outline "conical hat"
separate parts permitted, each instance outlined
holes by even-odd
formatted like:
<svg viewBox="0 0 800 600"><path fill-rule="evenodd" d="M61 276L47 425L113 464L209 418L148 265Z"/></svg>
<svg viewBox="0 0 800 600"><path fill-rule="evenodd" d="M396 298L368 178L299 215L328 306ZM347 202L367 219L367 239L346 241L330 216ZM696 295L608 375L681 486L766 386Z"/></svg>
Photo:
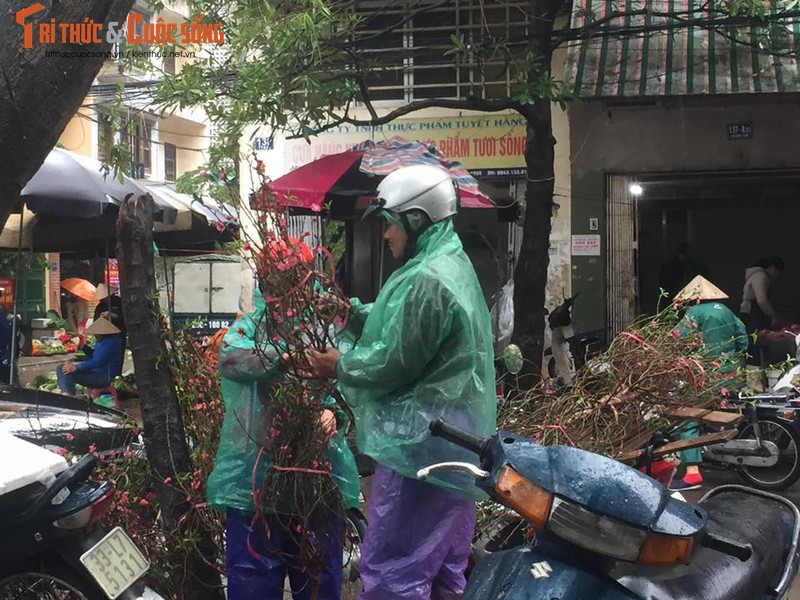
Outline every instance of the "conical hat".
<svg viewBox="0 0 800 600"><path fill-rule="evenodd" d="M94 335L113 335L121 333L121 330L112 324L109 320L104 317L101 317L96 320L86 329L86 333Z"/></svg>
<svg viewBox="0 0 800 600"><path fill-rule="evenodd" d="M96 288L93 300L96 301L101 301L109 297L109 289L105 283L99 283ZM111 287L111 292L112 294L116 292L116 288Z"/></svg>
<svg viewBox="0 0 800 600"><path fill-rule="evenodd" d="M712 300L724 300L730 298L725 293L702 276L698 275L693 279L675 296L674 300L678 302L685 302L695 300L707 301Z"/></svg>

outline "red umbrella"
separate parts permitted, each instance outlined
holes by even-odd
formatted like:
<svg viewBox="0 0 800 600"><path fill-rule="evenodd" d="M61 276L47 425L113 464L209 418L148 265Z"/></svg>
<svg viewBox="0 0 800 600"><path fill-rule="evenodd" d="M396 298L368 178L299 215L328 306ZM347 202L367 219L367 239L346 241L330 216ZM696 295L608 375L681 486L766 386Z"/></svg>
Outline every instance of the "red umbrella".
<svg viewBox="0 0 800 600"><path fill-rule="evenodd" d="M396 137L389 140L376 143L370 141L362 143L350 151L325 156L304 165L270 183L270 187L282 204L310 209L316 212L321 211L326 201L341 197L356 198L373 195L381 178L399 167L421 164L430 164L447 169L458 183L462 206L468 208L495 208L495 204L478 188L478 183L460 163L450 161L438 150L418 142Z"/></svg>

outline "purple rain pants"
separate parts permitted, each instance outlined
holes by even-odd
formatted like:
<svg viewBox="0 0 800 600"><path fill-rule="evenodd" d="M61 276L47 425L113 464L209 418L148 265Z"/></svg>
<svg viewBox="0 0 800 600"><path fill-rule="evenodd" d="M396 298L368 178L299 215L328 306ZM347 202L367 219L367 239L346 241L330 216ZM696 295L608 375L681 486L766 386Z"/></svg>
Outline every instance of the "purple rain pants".
<svg viewBox="0 0 800 600"><path fill-rule="evenodd" d="M461 598L466 584L465 574L476 524L476 510L474 501L462 498L431 484L405 477L379 464L373 479L367 528L362 547L361 575L364 589L357 600L454 600Z"/></svg>

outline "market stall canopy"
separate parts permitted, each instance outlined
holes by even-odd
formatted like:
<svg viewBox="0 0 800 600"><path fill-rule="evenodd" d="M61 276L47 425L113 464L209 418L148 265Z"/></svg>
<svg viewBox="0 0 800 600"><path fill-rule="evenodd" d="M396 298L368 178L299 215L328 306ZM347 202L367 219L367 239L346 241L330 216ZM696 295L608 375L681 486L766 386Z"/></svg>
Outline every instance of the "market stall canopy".
<svg viewBox="0 0 800 600"><path fill-rule="evenodd" d="M222 204L208 196L198 197L176 191L174 184L148 181L144 180L135 180L155 198L174 207L177 212L176 221L172 223L158 222L154 224L154 231L159 232L187 231L193 229L193 223L198 219L204 224L215 229L219 226L238 228L238 212L235 207L229 204Z"/></svg>
<svg viewBox="0 0 800 600"><path fill-rule="evenodd" d="M459 163L449 161L443 153L433 146L429 146L417 141L410 141L400 137L394 137L388 140L376 142L366 141L346 152L324 156L293 171L271 182L270 187L281 203L287 206L310 209L315 212L320 212L327 202L335 202L340 199L347 199L355 202L359 197L373 196L381 179L398 168L411 165L428 164L446 169L458 184L462 206L466 208L496 208L495 204L479 188L477 180Z"/></svg>
<svg viewBox="0 0 800 600"><path fill-rule="evenodd" d="M232 241L238 236L238 214L234 207L220 204L210 198L196 199L189 195L176 192L171 184L129 179L134 184L141 188L142 193L149 193L156 203L166 207L174 216L172 222L156 221L154 225L154 237L158 247L168 253L173 249L181 249L185 252L211 250L220 244ZM26 209L22 220L23 228L21 244L19 233L20 214L12 214L0 234L0 248L71 253L84 255L111 256L115 255L117 211L112 209L99 216L84 218L59 216L45 213L37 215Z"/></svg>
<svg viewBox="0 0 800 600"><path fill-rule="evenodd" d="M41 167L21 191L21 198L24 203L34 214L83 219L99 218L110 212L116 215L122 202L128 194L139 195L145 194L146 190L131 179L123 176L120 180L111 173L105 174L101 163L88 157L55 147L47 157ZM174 222L178 212L169 204L154 198L156 205L156 219L167 223Z"/></svg>
<svg viewBox="0 0 800 600"><path fill-rule="evenodd" d="M786 37L787 49L779 56L770 54L759 42L757 31L749 25L726 27L726 33L702 25L719 15L720 3L693 4L692 13L685 20L696 20L699 26L676 27L673 5L666 0L644 0L636 5L635 14L620 9L614 0L583 0L573 3L571 26L572 31L586 30L598 21L603 20L601 31L608 31L610 35L599 35L571 43L568 48L565 79L573 88L576 96L583 98L622 98L745 93L800 93L800 78L796 53L800 17L794 15L781 18L781 25L774 23ZM613 35L617 32L638 28L648 29L644 35Z"/></svg>
<svg viewBox="0 0 800 600"><path fill-rule="evenodd" d="M0 235L0 248L28 248L32 247L33 241L33 229L37 219L36 217L29 209L25 208L23 213L10 214ZM20 227L22 230L22 237L20 237Z"/></svg>

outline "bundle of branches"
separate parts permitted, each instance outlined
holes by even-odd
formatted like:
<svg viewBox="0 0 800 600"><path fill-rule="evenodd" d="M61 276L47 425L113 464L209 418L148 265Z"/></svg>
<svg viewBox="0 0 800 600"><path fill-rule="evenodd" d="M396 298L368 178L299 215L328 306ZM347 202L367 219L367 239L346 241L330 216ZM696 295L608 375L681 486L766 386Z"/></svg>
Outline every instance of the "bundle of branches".
<svg viewBox="0 0 800 600"><path fill-rule="evenodd" d="M335 346L334 328L344 326L349 305L334 283L334 261L326 249L309 247L303 240L307 236L291 237L288 230L286 208L279 205L262 176L262 184L256 196L255 236L244 247L252 254L259 286L265 305L255 336L257 350L266 369L271 368L276 355L283 356L284 373L280 382L263 391L261 397L267 416L268 438L263 457L271 462L264 481L254 481L254 493L259 511L288 517L280 519L284 534L295 541L299 550L298 560L316 588L331 547L332 523L343 522L344 510L341 495L332 478L328 449L331 432L320 419L325 409L349 415L349 410L332 384L303 378L310 365L305 357L309 349L323 350Z"/></svg>
<svg viewBox="0 0 800 600"><path fill-rule="evenodd" d="M156 472L145 456L126 449L124 456L102 463L97 476L112 480L118 489L113 504L105 519L105 525L110 529L117 525L122 525L153 565L147 575L148 583L168 600L180 600L187 597L185 586L192 574L186 572L187 556L199 556L224 576L224 515L207 507L206 498L206 484L214 463L213 458L218 446L224 413L218 370L209 364L200 345L186 330L173 334L165 331L172 372L180 405L187 441L191 451L192 470L176 480ZM155 490L158 484L171 486L180 491L190 509L181 520L178 528L167 528L159 517L162 508Z"/></svg>
<svg viewBox="0 0 800 600"><path fill-rule="evenodd" d="M499 426L548 445L563 444L614 457L623 451L642 447L656 431L669 427L680 421L670 415L679 407L708 407L719 402L731 378L717 358L709 358L697 327L681 319L681 307L675 304L654 317L639 320L613 340L606 352L591 361L577 373L573 383L567 388L556 391L544 384L518 395L503 407L498 418Z"/></svg>

